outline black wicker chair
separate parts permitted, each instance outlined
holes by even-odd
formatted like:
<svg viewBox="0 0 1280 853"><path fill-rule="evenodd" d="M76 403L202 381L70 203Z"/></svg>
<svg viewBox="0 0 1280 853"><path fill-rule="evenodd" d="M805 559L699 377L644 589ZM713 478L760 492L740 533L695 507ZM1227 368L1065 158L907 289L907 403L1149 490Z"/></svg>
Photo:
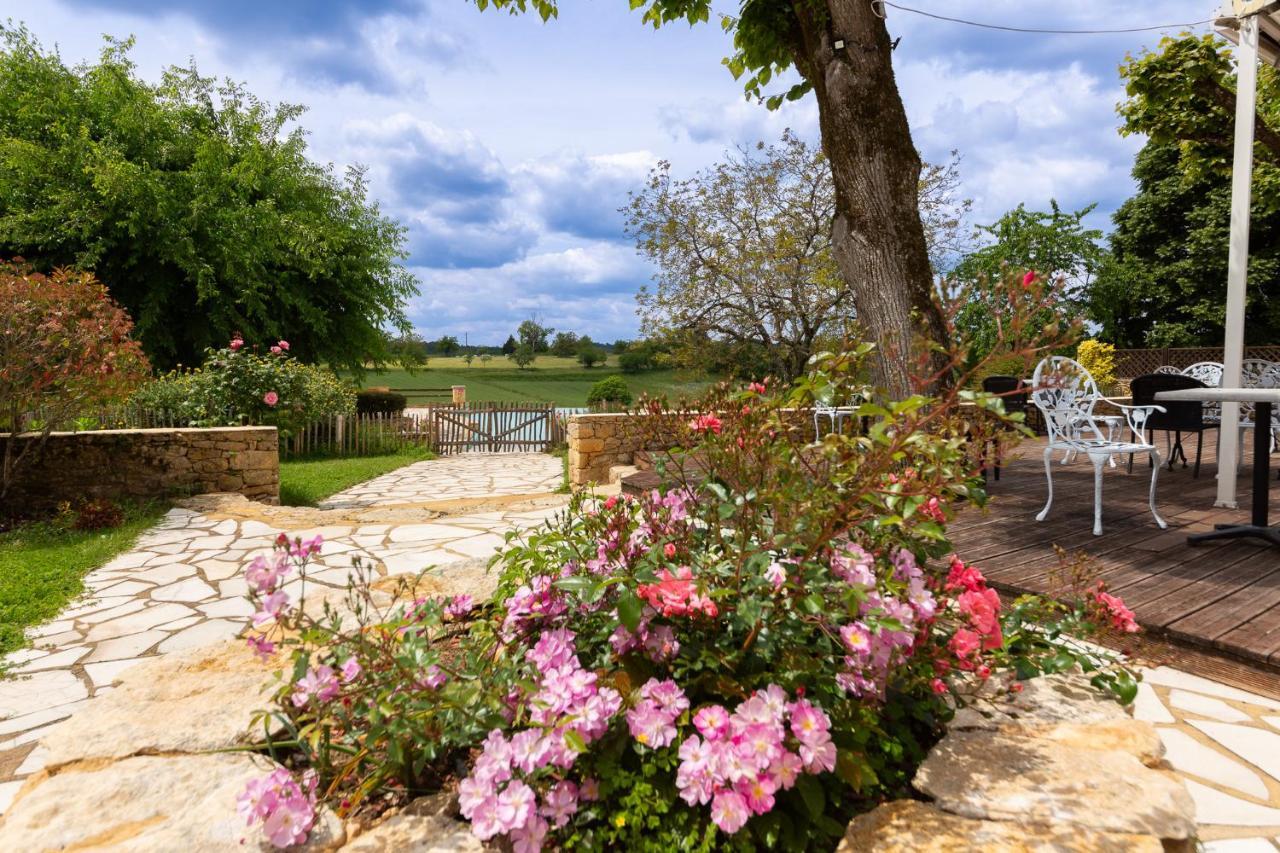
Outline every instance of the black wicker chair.
<svg viewBox="0 0 1280 853"><path fill-rule="evenodd" d="M1001 396L1006 413L1021 413L1027 418L1029 405L1029 389L1023 380L1013 376L993 375L985 378L982 383L982 390L987 393ZM996 481L1000 480L1001 451L999 440L994 439L994 463L992 467ZM986 448L983 448L983 474L986 475Z"/></svg>
<svg viewBox="0 0 1280 853"><path fill-rule="evenodd" d="M1130 384L1133 406L1157 404L1165 408L1165 412L1153 411L1146 423L1146 429L1152 432L1162 430L1174 434L1168 463L1171 470L1176 458L1180 455L1185 469L1188 463L1186 452L1181 443L1182 433L1197 433L1197 448L1193 476L1198 478L1200 467L1204 431L1218 428L1218 422L1205 420L1203 403L1197 402L1156 402L1154 397L1157 392L1207 387L1204 382L1189 376L1168 374L1148 374L1134 378ZM1129 469L1132 470L1132 455L1129 461Z"/></svg>

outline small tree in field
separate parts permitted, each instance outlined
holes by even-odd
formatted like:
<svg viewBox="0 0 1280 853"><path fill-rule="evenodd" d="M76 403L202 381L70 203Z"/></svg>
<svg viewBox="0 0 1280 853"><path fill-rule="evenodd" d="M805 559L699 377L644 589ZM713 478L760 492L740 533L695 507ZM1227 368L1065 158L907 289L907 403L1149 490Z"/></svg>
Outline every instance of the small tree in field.
<svg viewBox="0 0 1280 853"><path fill-rule="evenodd" d="M150 367L138 343L129 338L133 325L127 313L111 300L105 287L89 273L58 269L48 276L32 271L24 262L0 262L0 426L11 434L5 444L0 482L0 498L4 497L16 479L18 469L38 457L52 431L94 406L124 399L147 375ZM32 439L21 443L13 440L25 434Z"/></svg>
<svg viewBox="0 0 1280 853"><path fill-rule="evenodd" d="M532 345L525 343L520 343L508 357L520 368L524 369L530 366L536 360L537 355Z"/></svg>
<svg viewBox="0 0 1280 853"><path fill-rule="evenodd" d="M584 336L580 341L576 352L577 360L585 367L589 369L598 364L605 362L607 358L607 354L588 337Z"/></svg>

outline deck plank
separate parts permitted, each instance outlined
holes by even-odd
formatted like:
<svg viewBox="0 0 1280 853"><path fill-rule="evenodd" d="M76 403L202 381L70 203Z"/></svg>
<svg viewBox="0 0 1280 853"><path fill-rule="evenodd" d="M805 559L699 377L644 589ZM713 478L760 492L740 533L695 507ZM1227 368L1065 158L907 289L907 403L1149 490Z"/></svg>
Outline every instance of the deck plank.
<svg viewBox="0 0 1280 853"><path fill-rule="evenodd" d="M1242 540L1188 546L1186 535L1211 529L1214 524L1248 521L1250 470L1246 464L1237 480L1240 510L1214 508L1217 468L1213 448L1206 445L1200 479L1192 479L1191 469L1161 470L1156 506L1170 527L1162 531L1154 522L1147 507L1148 467L1136 461L1132 475L1123 466L1103 472L1103 536L1092 536L1093 468L1086 460L1054 467L1054 505L1045 523L1033 519L1043 506L1046 492L1041 440L1026 443L1006 458L1000 480L987 483L991 499L987 510L964 509L948 528L958 554L979 564L995 587L1012 592L1051 592L1051 578L1059 562L1054 543L1072 554L1087 553L1099 578L1124 599L1151 633L1213 653L1226 653L1267 669L1280 671L1280 549ZM1280 523L1280 483L1271 480L1272 523Z"/></svg>

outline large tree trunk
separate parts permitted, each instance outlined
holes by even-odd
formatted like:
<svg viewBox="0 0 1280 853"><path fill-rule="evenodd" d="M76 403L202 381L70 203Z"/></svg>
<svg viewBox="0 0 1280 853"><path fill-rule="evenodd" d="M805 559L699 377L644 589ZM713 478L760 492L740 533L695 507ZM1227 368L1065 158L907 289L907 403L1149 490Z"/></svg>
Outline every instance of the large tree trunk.
<svg viewBox="0 0 1280 853"><path fill-rule="evenodd" d="M858 322L865 333L879 345L879 355L874 366L874 381L891 395L899 398L911 392L910 364L915 336L938 342L945 341L945 321L933 297L932 275L918 203L921 160L914 146L891 64L892 50L884 20L875 13L870 0L826 0L825 5L808 0L792 0L800 31L796 35L798 69L812 84L818 102L823 148L832 169L836 198L832 245L839 268L853 290ZM845 42L841 49L834 48L837 40Z"/></svg>

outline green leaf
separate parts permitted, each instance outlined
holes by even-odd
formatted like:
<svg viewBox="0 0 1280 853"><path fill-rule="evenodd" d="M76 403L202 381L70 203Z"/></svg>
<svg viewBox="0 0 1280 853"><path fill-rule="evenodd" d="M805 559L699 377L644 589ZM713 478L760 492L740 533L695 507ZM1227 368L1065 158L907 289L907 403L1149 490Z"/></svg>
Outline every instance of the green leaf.
<svg viewBox="0 0 1280 853"><path fill-rule="evenodd" d="M796 788L799 792L808 811L813 818L818 818L823 814L825 805L825 795L821 783L814 777L810 775L801 775L796 782Z"/></svg>
<svg viewBox="0 0 1280 853"><path fill-rule="evenodd" d="M642 617L643 605L639 598L630 590L625 590L618 599L618 612L620 622L626 627L628 631L635 632L638 628Z"/></svg>

